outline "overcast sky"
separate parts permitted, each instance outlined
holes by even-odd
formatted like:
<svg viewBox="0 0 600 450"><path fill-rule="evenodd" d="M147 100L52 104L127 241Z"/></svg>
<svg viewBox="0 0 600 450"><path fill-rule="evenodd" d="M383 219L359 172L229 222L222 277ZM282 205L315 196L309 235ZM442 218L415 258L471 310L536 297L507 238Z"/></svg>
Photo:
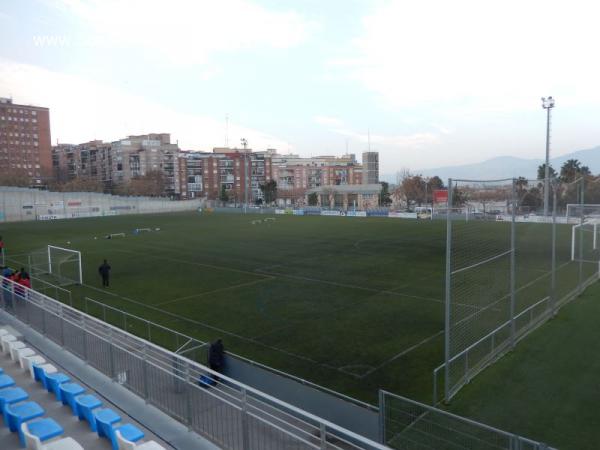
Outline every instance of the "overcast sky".
<svg viewBox="0 0 600 450"><path fill-rule="evenodd" d="M598 1L510 0L492 1L280 0L3 0L0 4L0 96L12 96L15 102L51 107L52 141L78 143L93 139L114 140L133 133L170 132L183 149L206 150L226 144L225 117L229 116L229 144L234 147L244 136L253 149L277 148L281 153L293 152L305 155L359 153L367 149L367 130L371 135L371 148L380 152L381 172L475 162L503 154L537 159L544 156L545 118L539 97L554 95L553 155L600 145L600 67L598 27L600 8Z"/></svg>

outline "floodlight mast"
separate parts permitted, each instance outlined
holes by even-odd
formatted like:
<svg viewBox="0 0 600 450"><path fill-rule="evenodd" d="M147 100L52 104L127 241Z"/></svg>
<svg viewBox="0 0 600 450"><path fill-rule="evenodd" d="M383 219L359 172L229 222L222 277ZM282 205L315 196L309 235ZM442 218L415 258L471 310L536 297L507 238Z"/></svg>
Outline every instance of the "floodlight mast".
<svg viewBox="0 0 600 450"><path fill-rule="evenodd" d="M550 175L549 169L550 159L550 132L551 114L551 110L555 105L555 101L552 96L546 97L542 97L542 106L547 112L546 146L545 168L544 195L544 216L548 216L549 206L549 198L550 185L549 181Z"/></svg>

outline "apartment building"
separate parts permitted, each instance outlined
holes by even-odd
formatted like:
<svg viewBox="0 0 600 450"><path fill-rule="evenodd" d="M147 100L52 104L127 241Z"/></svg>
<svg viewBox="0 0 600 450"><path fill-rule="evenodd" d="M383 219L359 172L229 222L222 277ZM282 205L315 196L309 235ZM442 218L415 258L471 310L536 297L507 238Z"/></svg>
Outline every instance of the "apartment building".
<svg viewBox="0 0 600 450"><path fill-rule="evenodd" d="M59 144L52 148L52 165L55 179L62 182L68 181L79 177L101 181L108 191L137 177L143 176L152 171L159 171L163 173L166 182L165 195L180 197L180 183L179 152L178 145L170 142L170 135L166 133L132 136L109 143L98 140L76 145L70 144Z"/></svg>
<svg viewBox="0 0 600 450"><path fill-rule="evenodd" d="M264 199L261 186L272 179L271 168L271 155L267 152L254 152L250 149L244 149L220 147L213 149L213 152L194 152L190 151L182 152L180 156L180 179L187 179L186 183L181 183L182 196L185 189L187 198L204 197L214 200L220 199L223 188L229 200L235 203L246 203L246 185L248 191L247 195L249 204L259 202Z"/></svg>
<svg viewBox="0 0 600 450"><path fill-rule="evenodd" d="M85 178L100 182L104 185L106 191L110 191L112 183L112 161L111 144L98 140L88 142L76 145L70 144L58 144L52 148L52 159L54 179L60 182L66 182L78 178Z"/></svg>
<svg viewBox="0 0 600 450"><path fill-rule="evenodd" d="M51 139L50 133L49 109L37 106L16 104L9 98L0 98L0 173L22 175L28 178L32 186L43 186L52 175Z"/></svg>

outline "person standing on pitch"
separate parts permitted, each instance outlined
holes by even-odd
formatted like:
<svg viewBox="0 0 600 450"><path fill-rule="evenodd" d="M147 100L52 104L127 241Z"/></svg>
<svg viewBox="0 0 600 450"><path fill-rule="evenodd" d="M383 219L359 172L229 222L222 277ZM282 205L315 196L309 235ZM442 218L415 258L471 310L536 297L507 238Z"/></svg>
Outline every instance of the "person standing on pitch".
<svg viewBox="0 0 600 450"><path fill-rule="evenodd" d="M108 263L106 259L104 259L103 264L99 267L98 271L102 278L102 286L105 287L109 287L109 280L111 267Z"/></svg>

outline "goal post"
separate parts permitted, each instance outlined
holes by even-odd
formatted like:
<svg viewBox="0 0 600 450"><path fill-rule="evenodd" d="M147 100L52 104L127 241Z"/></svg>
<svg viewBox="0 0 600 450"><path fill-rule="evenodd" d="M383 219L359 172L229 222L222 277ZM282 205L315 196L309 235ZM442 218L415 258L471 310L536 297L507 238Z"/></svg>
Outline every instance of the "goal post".
<svg viewBox="0 0 600 450"><path fill-rule="evenodd" d="M76 250L51 245L47 245L48 273L60 280L60 284L82 284L83 280L82 271L82 267L81 252Z"/></svg>

